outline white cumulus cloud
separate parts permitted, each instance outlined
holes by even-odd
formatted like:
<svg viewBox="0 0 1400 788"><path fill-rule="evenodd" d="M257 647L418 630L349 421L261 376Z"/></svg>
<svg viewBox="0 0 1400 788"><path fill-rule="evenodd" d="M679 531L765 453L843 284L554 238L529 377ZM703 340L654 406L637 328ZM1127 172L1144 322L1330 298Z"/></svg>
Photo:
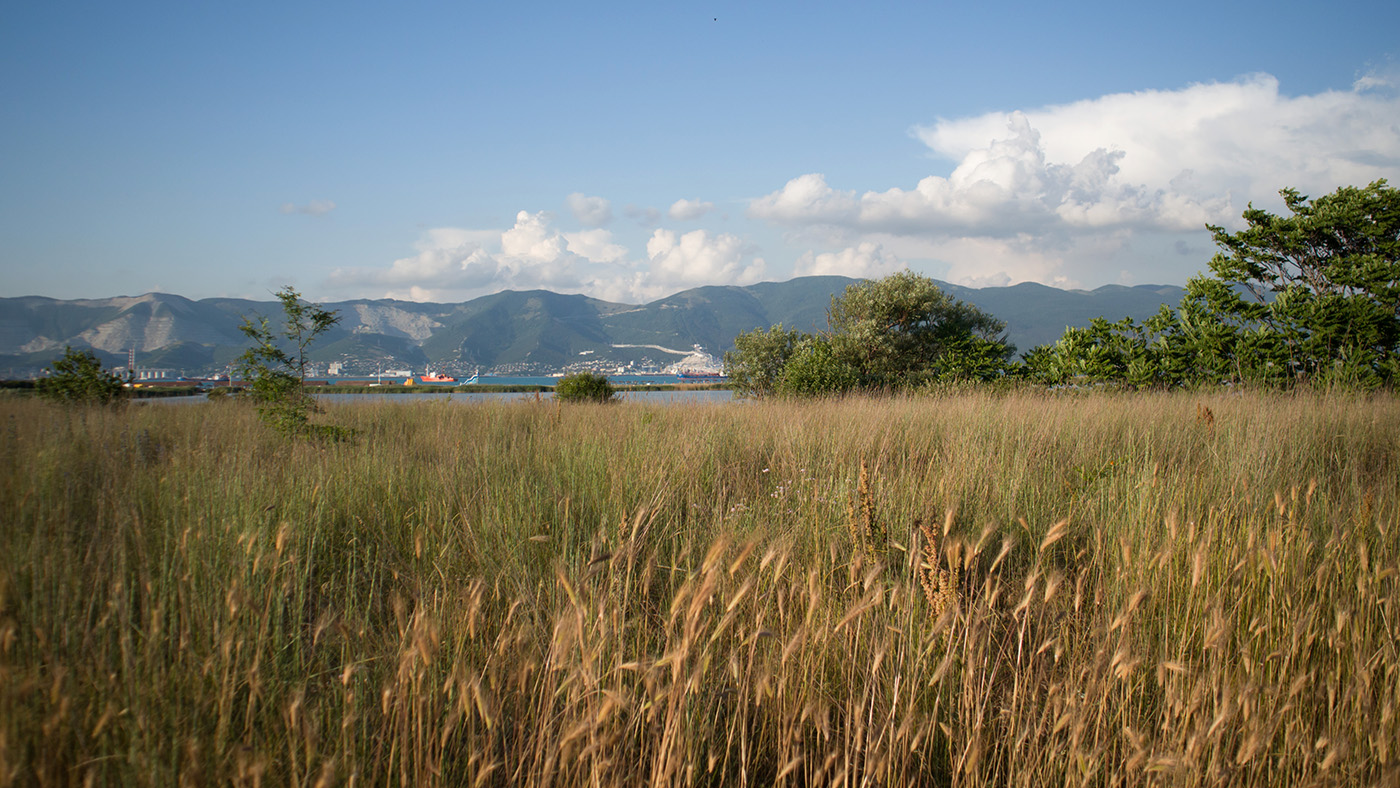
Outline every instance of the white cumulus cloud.
<svg viewBox="0 0 1400 788"><path fill-rule="evenodd" d="M500 242L502 255L525 263L549 263L559 258L565 246L565 242L561 235L550 226L549 217L543 212L532 214L526 211L521 211L517 214L515 226L503 233Z"/></svg>
<svg viewBox="0 0 1400 788"><path fill-rule="evenodd" d="M1253 75L1230 82L1110 95L1063 105L942 120L913 132L935 156L955 163L948 175L925 175L912 186L863 191L835 188L819 172L796 176L776 191L750 201L749 216L794 228L802 235L842 235L847 243L876 240L908 260L925 254L926 267L961 273L962 282L1033 279L1048 283L1122 281L1135 266L1149 279L1182 280L1205 264L1170 253L1168 269L1152 271L1153 255L1179 241L1200 246L1206 223L1234 226L1247 202L1273 210L1282 209L1276 191L1290 186L1317 197L1341 186L1400 176L1400 102L1389 78L1373 75L1358 80L1354 88L1289 98L1270 75ZM798 270L816 270L822 255L810 253ZM971 254L988 255L974 265Z"/></svg>
<svg viewBox="0 0 1400 788"><path fill-rule="evenodd" d="M647 244L646 259L637 259L605 229L592 229L568 234L555 228L550 213L519 211L512 227L502 230L473 230L440 227L425 232L415 245L415 253L383 267L344 268L334 271L326 283L327 289L362 297L386 297L422 301L459 301L506 289L546 289L564 293L581 293L612 301L633 302L649 300L701 284L747 284L758 280L764 270L764 263L740 237L697 230L680 235L671 230L657 229Z"/></svg>
<svg viewBox="0 0 1400 788"><path fill-rule="evenodd" d="M793 178L780 190L751 202L749 213L755 217L791 224L822 223L851 224L858 212L858 204L854 192L837 192L827 185L824 174L814 173Z"/></svg>
<svg viewBox="0 0 1400 788"><path fill-rule="evenodd" d="M593 262L612 263L622 261L628 253L626 248L614 242L611 232L601 229L593 229L565 235L567 250Z"/></svg>
<svg viewBox="0 0 1400 788"><path fill-rule="evenodd" d="M667 214L672 220L681 221L692 221L702 217L714 209L714 203L696 200L680 199L671 205Z"/></svg>
<svg viewBox="0 0 1400 788"><path fill-rule="evenodd" d="M680 235L670 229L657 229L648 242L649 276L652 286L692 286L704 284L748 284L758 281L765 271L765 264L762 258L754 257L741 238L727 233L712 235L707 230L696 230Z"/></svg>
<svg viewBox="0 0 1400 788"><path fill-rule="evenodd" d="M452 228L440 228L427 231L415 245L416 254L393 261L386 269L351 268L334 270L328 279L327 285L330 289L348 291L358 296L367 292L374 297L391 297L412 300L432 300L430 295L440 292L471 291L489 286L498 279L502 268L487 247L499 241L500 232L476 232Z"/></svg>
<svg viewBox="0 0 1400 788"><path fill-rule="evenodd" d="M1056 227L1162 226L1174 229L1198 228L1206 221L1223 221L1228 217L1229 199L1215 199L1207 204L1193 195L1127 183L1118 175L1126 152L1099 147L1088 151L1073 163L1056 163L1047 156L1041 135L1025 113L1005 115L1001 134L979 148L964 151L960 163L949 176L926 176L911 190L897 188L860 194L832 189L819 173L792 178L782 189L751 203L751 215L788 224L827 223L869 231L911 234L962 234L1001 237Z"/></svg>
<svg viewBox="0 0 1400 788"><path fill-rule="evenodd" d="M895 255L886 250L879 242L866 241L838 252L816 253L810 250L799 257L795 265L794 272L796 276L825 275L837 275L858 278L876 278L885 276L905 268L905 264Z"/></svg>
<svg viewBox="0 0 1400 788"><path fill-rule="evenodd" d="M1278 189L1288 186L1319 195L1349 184L1362 184L1400 171L1400 100L1362 90L1336 91L1297 97L1282 95L1276 78L1261 74L1231 82L1193 85L1179 90L1125 93L1019 113L997 113L940 122L916 130L916 136L938 155L962 162L949 180L968 182L967 166L987 154L987 140L1022 120L1038 134L1037 147L1050 170L1074 161L1090 180L1076 180L1072 191L1043 191L1043 198L1067 224L1150 224L1169 229L1196 227L1204 221L1232 221L1249 201L1275 203ZM1111 166L1092 163L1092 158L1112 156Z"/></svg>

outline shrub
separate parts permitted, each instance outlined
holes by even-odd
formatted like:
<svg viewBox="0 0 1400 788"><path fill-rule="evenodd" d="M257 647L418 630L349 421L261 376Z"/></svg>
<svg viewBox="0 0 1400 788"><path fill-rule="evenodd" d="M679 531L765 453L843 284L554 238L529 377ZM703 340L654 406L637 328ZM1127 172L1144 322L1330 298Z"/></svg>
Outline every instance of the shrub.
<svg viewBox="0 0 1400 788"><path fill-rule="evenodd" d="M860 372L862 387L875 389L916 385L930 378L990 378L1000 374L1015 348L1005 340L1005 322L942 291L932 279L905 270L878 280L862 281L849 286L841 296L833 299L828 315L832 356Z"/></svg>
<svg viewBox="0 0 1400 788"><path fill-rule="evenodd" d="M604 375L586 371L562 377L555 388L556 398L565 402L594 402L605 403L613 401L615 397L615 388Z"/></svg>
<svg viewBox="0 0 1400 788"><path fill-rule="evenodd" d="M104 370L100 359L90 350L76 351L66 346L64 356L51 364L49 376L38 381L36 388L41 396L61 402L77 404L109 404L121 398L124 388L121 376Z"/></svg>
<svg viewBox="0 0 1400 788"><path fill-rule="evenodd" d="M735 336L735 350L725 354L724 367L730 383L739 396L764 397L778 392L783 386L786 366L802 344L813 338L795 329L785 329L781 323L766 330L757 329Z"/></svg>
<svg viewBox="0 0 1400 788"><path fill-rule="evenodd" d="M823 337L812 337L801 342L784 367L777 390L783 394L791 396L815 396L844 394L857 386L860 380L859 371L833 354L830 341Z"/></svg>

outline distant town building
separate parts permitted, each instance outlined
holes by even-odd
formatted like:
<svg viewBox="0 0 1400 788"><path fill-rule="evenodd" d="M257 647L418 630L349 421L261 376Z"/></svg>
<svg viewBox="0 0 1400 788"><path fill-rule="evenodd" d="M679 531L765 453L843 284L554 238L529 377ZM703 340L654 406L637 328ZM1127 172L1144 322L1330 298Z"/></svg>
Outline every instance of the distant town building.
<svg viewBox="0 0 1400 788"><path fill-rule="evenodd" d="M179 376L177 370L165 368L137 368L135 371L135 379L138 381L161 380L173 379Z"/></svg>

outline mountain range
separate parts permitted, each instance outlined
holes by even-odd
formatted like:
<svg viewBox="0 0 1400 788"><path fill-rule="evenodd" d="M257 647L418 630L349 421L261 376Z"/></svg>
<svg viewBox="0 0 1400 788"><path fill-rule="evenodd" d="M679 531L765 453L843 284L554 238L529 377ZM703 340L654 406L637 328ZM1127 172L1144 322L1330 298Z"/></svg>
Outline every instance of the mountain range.
<svg viewBox="0 0 1400 788"><path fill-rule="evenodd" d="M545 291L505 291L457 304L388 300L353 300L323 305L338 312L342 320L312 347L312 360L323 363L341 361L346 374L374 374L376 368L433 368L451 372L538 373L586 364L599 367L672 363L698 345L717 355L732 348L735 335L779 323L811 332L825 329L830 299L858 280L834 275L741 286L709 286L690 289L647 304L631 305ZM173 369L189 375L221 371L249 345L238 328L245 316L264 315L275 323L281 316L278 302L223 298L189 299L176 295L152 293L141 296L83 300L60 300L36 296L0 298L0 375L15 376L47 366L68 346L95 351L107 364L125 365L129 349L135 349L140 367ZM969 288L938 282L941 289L1004 320L1009 339L1021 350L1057 340L1066 327L1084 325L1095 317L1144 319L1164 304L1176 305L1184 291L1175 285L1107 286L1090 291L1058 289L1028 282L1008 287Z"/></svg>

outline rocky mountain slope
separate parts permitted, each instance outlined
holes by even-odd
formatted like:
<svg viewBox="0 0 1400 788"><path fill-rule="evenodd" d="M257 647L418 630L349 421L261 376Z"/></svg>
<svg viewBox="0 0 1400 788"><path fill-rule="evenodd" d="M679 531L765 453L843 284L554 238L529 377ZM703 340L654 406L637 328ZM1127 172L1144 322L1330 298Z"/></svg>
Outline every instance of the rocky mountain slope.
<svg viewBox="0 0 1400 788"><path fill-rule="evenodd" d="M316 345L312 358L323 363L338 361L360 374L373 374L375 367L433 367L449 371L492 370L544 371L587 362L599 366L670 363L697 344L718 355L731 348L736 334L778 323L808 331L823 330L830 299L856 280L828 275L737 287L710 286L687 290L647 304L631 305L545 291L503 292L455 304L362 299L325 305L340 313L342 322ZM94 350L110 363L124 363L128 349L136 349L141 366L173 368L191 374L223 368L248 345L238 328L244 315L279 316L276 302L215 298L194 301L175 295L153 293L140 296L66 301L33 296L0 299L0 372L46 366L68 346ZM1083 325L1096 316L1145 318L1164 304L1177 304L1183 290L1173 286L1104 287L1091 291L1066 291L1035 284L976 289L940 284L952 294L998 316L1007 323L1010 340L1022 350L1057 339L1068 325Z"/></svg>

